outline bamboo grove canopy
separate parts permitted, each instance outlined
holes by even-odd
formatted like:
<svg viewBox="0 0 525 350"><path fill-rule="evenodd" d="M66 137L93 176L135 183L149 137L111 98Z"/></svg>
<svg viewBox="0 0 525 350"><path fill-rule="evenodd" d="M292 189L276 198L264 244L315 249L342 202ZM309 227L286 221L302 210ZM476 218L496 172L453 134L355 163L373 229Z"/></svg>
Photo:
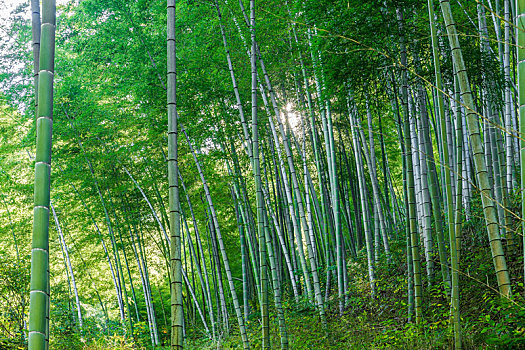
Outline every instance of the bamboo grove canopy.
<svg viewBox="0 0 525 350"><path fill-rule="evenodd" d="M4 4L0 48L0 348L59 349L134 348L271 348L292 349L373 347L436 348L479 348L489 346L520 347L525 339L523 224L525 195L525 118L525 0L366 0L180 0L152 1L92 0L76 1L32 0L27 3Z"/></svg>

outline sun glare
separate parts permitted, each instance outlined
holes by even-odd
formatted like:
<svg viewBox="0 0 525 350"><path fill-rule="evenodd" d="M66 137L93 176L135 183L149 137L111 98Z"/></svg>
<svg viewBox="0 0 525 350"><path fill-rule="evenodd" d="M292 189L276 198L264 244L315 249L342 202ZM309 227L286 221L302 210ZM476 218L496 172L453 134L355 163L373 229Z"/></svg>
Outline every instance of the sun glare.
<svg viewBox="0 0 525 350"><path fill-rule="evenodd" d="M286 115L290 126L294 132L297 132L300 126L300 118L299 114L295 111L294 111L292 103L288 102L286 106Z"/></svg>

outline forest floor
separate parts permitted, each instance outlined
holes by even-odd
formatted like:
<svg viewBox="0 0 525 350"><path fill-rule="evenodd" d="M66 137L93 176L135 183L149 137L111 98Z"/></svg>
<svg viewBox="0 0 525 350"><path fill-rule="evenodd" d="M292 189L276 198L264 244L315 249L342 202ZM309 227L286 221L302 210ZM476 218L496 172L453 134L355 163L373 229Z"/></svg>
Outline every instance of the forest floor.
<svg viewBox="0 0 525 350"><path fill-rule="evenodd" d="M319 317L312 305L302 302L285 303L286 324L291 349L338 349L453 349L453 335L449 320L450 311L448 299L441 281L441 274L437 262L432 285L426 285L423 293L423 323L419 327L408 321L406 266L403 255L394 255L392 264L388 265L385 260L377 264L376 275L378 279L376 296L372 298L367 276L366 257L359 257L348 264L349 284L348 297L344 313L339 315L335 289L327 301L327 327L323 327ZM523 260L517 239L506 243L506 253L508 266L517 286L511 299L503 299L498 294L490 252L485 248L489 245L481 219L474 219L464 224L460 270L460 304L463 348L468 349L525 349L525 317L523 279ZM219 345L209 343L200 339L188 341L188 349L242 349L242 343L239 335L234 332ZM261 348L260 322L256 318L249 326L249 338L254 349ZM280 339L277 318L271 321L272 348L280 348ZM406 244L400 232L400 237L393 242L392 246ZM402 247L392 247L392 252L402 252Z"/></svg>
<svg viewBox="0 0 525 350"><path fill-rule="evenodd" d="M295 301L285 289L283 305L290 349L304 350L329 349L453 349L453 336L449 320L450 315L448 298L444 290L437 261L432 283L425 283L423 294L423 323L418 326L408 321L408 307L406 269L406 258L403 254L405 242L403 232L399 232L391 241L392 263L388 264L382 255L376 265L377 286L376 295L372 298L367 272L366 256L360 256L348 262L348 291L344 313L340 316L338 309L337 292L333 286L326 300L327 327L323 326L320 318L313 305L304 300ZM460 304L462 333L464 349L525 349L525 307L523 280L523 259L520 239L505 242L507 262L515 288L511 299L504 299L499 296L485 230L480 216L472 216L476 218L464 224L460 270ZM122 335L102 336L94 330L90 336L80 335L67 327L54 326L50 346L54 350L100 350L151 349L149 332L146 323L134 324L134 342ZM186 349L242 349L242 344L234 318L230 319L230 332L219 342L211 342L199 324L193 324L193 318L190 314L186 328L187 332ZM253 311L248 321L248 334L252 349L261 349L261 328L257 305L252 305ZM280 337L277 319L273 317L270 330L272 349L280 348ZM161 342L165 344L169 342L166 326L159 326ZM8 345L0 339L0 349L24 349L23 345ZM270 317L274 316L276 311L270 308ZM424 264L421 271L427 271ZM321 275L324 281L327 275ZM58 317L54 314L55 323Z"/></svg>
<svg viewBox="0 0 525 350"><path fill-rule="evenodd" d="M408 321L406 269L402 256L393 256L393 264L380 263L376 271L378 277L376 297L372 298L367 276L366 259L361 257L349 264L349 271L353 272L349 282L349 295L344 313L339 315L335 289L327 301L327 327L323 327L319 316L311 304L304 302L284 303L287 330L290 349L304 350L329 349L453 349L453 336L449 320L449 304L440 279L439 269L435 273L433 286L425 286L423 298L423 324L418 326ZM467 223L464 227L464 237L460 279L461 293L462 336L464 349L525 349L525 314L522 283L515 283L522 289L514 291L513 299L505 300L498 296L496 283L493 274L492 260L486 248L486 239L483 230L475 230L477 223ZM188 333L186 349L242 349L242 342L232 318L230 334L219 343L211 342L195 327L187 327L195 333ZM523 264L518 246L507 245L508 261L512 276L521 276ZM248 323L249 339L253 349L261 349L261 336L260 321L256 313ZM273 317L270 329L272 349L280 348L280 337L277 319ZM402 252L401 247L394 247L393 252ZM400 239L393 244L404 244L404 240Z"/></svg>
<svg viewBox="0 0 525 350"><path fill-rule="evenodd" d="M300 350L333 349L453 349L453 337L449 320L449 303L440 279L440 272L436 269L433 285L425 285L423 296L423 322L419 327L408 321L406 266L401 255L394 255L390 266L385 261L376 265L377 287L376 296L372 298L367 276L366 258L360 257L349 263L348 296L344 313L339 315L335 289L331 291L326 303L327 327L323 326L315 307L306 301L289 302L294 299L287 295L283 304L290 348ZM512 299L504 299L498 296L490 254L485 247L487 243L483 230L475 230L478 225L470 223L464 226L463 254L461 258L460 293L461 324L464 349L525 349L525 307L523 285L520 281L523 269L522 256L518 245L507 245L508 264L516 286ZM95 331L89 337L67 329L54 328L50 348L54 350L110 350L151 349L149 332L144 321L143 324L135 324L134 341L122 335L102 336ZM191 315L186 328L187 334L185 349L242 349L242 342L234 318L230 320L230 334L222 336L221 342L211 342L198 325L193 324ZM248 334L252 350L261 348L261 330L259 317L255 306L248 322ZM272 317L270 330L272 349L280 349L280 337L277 319ZM0 350L27 348L22 345L8 345L0 340ZM165 327L160 327L161 343L168 344L169 340ZM392 246L405 244L402 238L392 241ZM402 252L401 247L393 247L392 252ZM270 316L275 315L275 310L270 309ZM156 349L169 349L165 346Z"/></svg>

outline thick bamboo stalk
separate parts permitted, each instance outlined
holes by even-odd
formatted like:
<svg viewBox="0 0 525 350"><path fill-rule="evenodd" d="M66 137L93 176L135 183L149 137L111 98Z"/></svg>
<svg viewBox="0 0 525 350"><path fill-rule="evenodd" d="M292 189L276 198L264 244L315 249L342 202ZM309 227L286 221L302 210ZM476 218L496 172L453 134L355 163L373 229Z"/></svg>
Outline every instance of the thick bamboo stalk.
<svg viewBox="0 0 525 350"><path fill-rule="evenodd" d="M252 131L252 141L253 171L255 180L256 194L257 222L257 228L259 243L260 265L260 274L261 288L259 298L262 322L262 349L271 349L269 323L268 296L268 288L267 271L265 235L264 200L262 194L261 171L259 145L259 139L257 107L257 70L256 47L255 7L255 0L250 0L250 13L251 53L250 57L251 65L251 81Z"/></svg>
<svg viewBox="0 0 525 350"><path fill-rule="evenodd" d="M423 214L422 220L423 222L423 235L427 275L429 285L433 283L434 277L434 264L433 260L434 256L431 220L431 210L430 195L428 185L428 172L425 149L425 143L423 133L422 119L427 117L422 115L426 113L424 103L420 97L419 101L419 116L416 120L417 135L418 141L418 145L414 146L418 148L418 156L420 160L420 173L421 195Z"/></svg>
<svg viewBox="0 0 525 350"><path fill-rule="evenodd" d="M31 260L30 304L29 311L29 349L34 350L48 349L49 335L49 231L51 156L53 110L53 91L55 40L56 8L54 0L43 0L42 7L41 44L39 55L38 104L36 123L36 145L34 195L34 213Z"/></svg>
<svg viewBox="0 0 525 350"><path fill-rule="evenodd" d="M441 8L445 22L450 46L452 51L453 62L456 69L456 73L461 91L461 96L467 109L466 117L474 159L474 161L479 188L481 192L483 209L491 250L494 265L500 293L505 296L511 296L511 285L505 257L501 241L497 219L497 214L492 197L490 196L491 190L485 157L483 155L483 151L481 137L472 94L470 88L469 81L451 9L450 4L448 0L440 0Z"/></svg>
<svg viewBox="0 0 525 350"><path fill-rule="evenodd" d="M407 58L404 34L404 19L402 9L397 9L397 18L401 34L400 36L401 70L402 77L401 96L404 118L403 128L406 160L407 202L408 208L407 225L409 228L409 242L413 272L414 292L414 306L417 325L422 323L422 293L421 268L417 228L416 207L416 201L414 171L412 156L412 150L409 121L409 108L408 104L409 98L408 91Z"/></svg>
<svg viewBox="0 0 525 350"><path fill-rule="evenodd" d="M171 349L183 349L183 329L182 280L181 245L180 228L180 206L178 176L178 120L176 100L176 30L176 0L168 0L167 5L167 80L168 136L168 171L169 193L170 229L170 271L171 281L170 286L171 294Z"/></svg>
<svg viewBox="0 0 525 350"><path fill-rule="evenodd" d="M521 215L522 219L522 232L525 232L525 211L525 129L525 0L516 0L517 44L518 76L519 106L519 117L520 152L521 170L521 197L522 211ZM523 242L525 247L525 235L523 235ZM524 254L524 262L525 260L525 252Z"/></svg>
<svg viewBox="0 0 525 350"><path fill-rule="evenodd" d="M504 49L503 60L504 76L506 84L504 90L505 114L504 118L505 124L505 138L506 160L506 180L509 191L512 193L513 183L515 183L513 169L513 163L514 159L513 154L513 148L512 141L513 143L512 112L512 106L513 102L511 97L510 56L510 49L511 41L510 43L511 25L512 25L510 11L510 6L511 0L504 0Z"/></svg>

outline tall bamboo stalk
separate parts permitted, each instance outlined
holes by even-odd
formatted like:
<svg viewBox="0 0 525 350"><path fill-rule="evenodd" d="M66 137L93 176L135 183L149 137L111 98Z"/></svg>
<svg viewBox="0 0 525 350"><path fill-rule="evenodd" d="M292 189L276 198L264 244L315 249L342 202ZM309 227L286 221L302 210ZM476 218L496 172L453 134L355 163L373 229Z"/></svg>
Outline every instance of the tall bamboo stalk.
<svg viewBox="0 0 525 350"><path fill-rule="evenodd" d="M513 182L515 183L513 169L513 148L512 141L513 143L512 120L512 106L513 102L511 96L511 80L510 73L511 69L510 64L510 45L511 25L514 25L511 21L510 6L511 0L504 0L504 49L503 60L505 84L504 92L505 112L504 120L505 124L505 138L506 160L506 180L509 192L512 192Z"/></svg>
<svg viewBox="0 0 525 350"><path fill-rule="evenodd" d="M38 93L38 103L36 123L36 145L34 195L34 214L31 259L31 274L29 320L29 349L36 350L47 349L49 340L49 231L50 197L51 153L53 112L53 91L55 40L56 8L55 0L43 0L42 7L41 44L39 56Z"/></svg>
<svg viewBox="0 0 525 350"><path fill-rule="evenodd" d="M444 231L441 213L441 205L437 200L438 194L436 186L438 177L431 174L431 180L434 186L430 186L432 194L437 235L439 256L442 275L444 281L447 294L450 294L450 275L444 243ZM439 114L439 117L443 118L445 111L443 97L443 87L441 75L441 68L439 58L437 32L434 17L435 17L433 0L428 0L429 19L430 23L432 49L436 84L437 89L436 93L438 105L436 114ZM443 153L448 160L448 147ZM443 165L444 172L441 173L446 173L447 169ZM444 139L443 134L440 139Z"/></svg>
<svg viewBox="0 0 525 350"><path fill-rule="evenodd" d="M257 70L256 47L255 7L255 0L250 0L250 16L251 48L250 58L251 64L251 94L252 116L252 141L253 169L255 181L256 193L257 223L257 228L259 243L260 265L260 275L261 287L259 299L262 321L262 348L267 350L271 348L270 339L269 321L268 298L268 285L266 255L265 228L264 205L264 200L262 194L261 171L259 152L258 121L257 112Z"/></svg>
<svg viewBox="0 0 525 350"><path fill-rule="evenodd" d="M416 320L416 324L421 324L422 320L422 292L421 269L418 235L417 229L416 202L415 184L409 121L410 120L409 111L409 96L408 87L407 58L404 32L404 17L401 9L397 9L397 18L400 31L401 76L401 99L404 118L403 128L405 153L406 177L406 194L407 213L408 245L410 246L411 264L409 262L409 272L411 266L413 278L414 305Z"/></svg>
<svg viewBox="0 0 525 350"><path fill-rule="evenodd" d="M522 212L521 216L522 218L522 232L525 232L525 211L525 149L525 70L525 0L516 0L516 4L517 44L518 76L519 106L519 120L520 150L521 172L521 178ZM525 235L522 235L524 245L525 247ZM525 252L524 254L524 262L525 260ZM525 272L524 274L524 280L525 278Z"/></svg>
<svg viewBox="0 0 525 350"><path fill-rule="evenodd" d="M494 202L490 194L491 190L486 161L484 156L478 120L467 73L449 1L447 0L440 0L441 8L445 22L454 65L461 92L461 96L467 110L466 116L474 160L475 169L482 200L483 209L491 250L495 271L500 293L505 296L511 296L511 284L500 236L496 210L494 206Z"/></svg>
<svg viewBox="0 0 525 350"><path fill-rule="evenodd" d="M168 59L167 68L167 82L168 134L168 171L169 193L170 231L170 271L171 281L170 285L171 293L171 349L183 349L183 326L182 281L181 245L180 218L180 201L179 196L178 173L178 121L176 102L176 22L176 0L168 0L167 5L167 55Z"/></svg>
<svg viewBox="0 0 525 350"><path fill-rule="evenodd" d="M457 163L456 168L458 172L456 191L456 202L454 222L455 226L449 237L451 256L452 282L451 311L454 331L455 345L455 349L462 349L461 321L459 304L460 306L459 279L459 269L461 234L462 225L461 224L461 211L462 205L461 201L462 193L462 183L463 179L460 175L462 174L463 161L462 157L463 155L462 148L463 130L461 114L459 114L456 126L456 140L458 140L457 158L456 159Z"/></svg>

